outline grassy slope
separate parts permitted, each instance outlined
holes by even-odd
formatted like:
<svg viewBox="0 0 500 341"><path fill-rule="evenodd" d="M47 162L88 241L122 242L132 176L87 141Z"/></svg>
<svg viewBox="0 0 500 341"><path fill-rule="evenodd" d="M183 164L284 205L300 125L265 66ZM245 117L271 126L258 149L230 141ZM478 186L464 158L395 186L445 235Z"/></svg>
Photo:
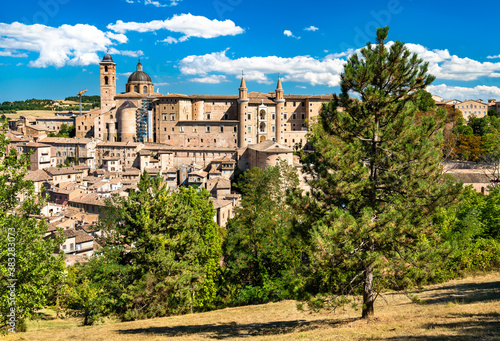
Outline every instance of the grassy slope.
<svg viewBox="0 0 500 341"><path fill-rule="evenodd" d="M109 322L91 327L78 327L76 319L58 320L49 318L44 321L30 323L28 333L8 336L6 340L115 340L244 340L398 340L500 340L500 272L458 280L426 288L417 295L426 304L414 304L406 295L395 293L388 293L377 300L375 318L369 322L359 319L360 313L349 308L333 313L311 313L297 311L295 301L287 301L262 305L231 308L205 313L122 323Z"/></svg>

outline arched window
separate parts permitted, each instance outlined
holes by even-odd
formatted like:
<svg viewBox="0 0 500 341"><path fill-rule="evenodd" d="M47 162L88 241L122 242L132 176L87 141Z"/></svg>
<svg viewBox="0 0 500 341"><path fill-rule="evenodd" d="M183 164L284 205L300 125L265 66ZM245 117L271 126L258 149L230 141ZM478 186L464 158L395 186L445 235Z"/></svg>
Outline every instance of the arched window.
<svg viewBox="0 0 500 341"><path fill-rule="evenodd" d="M143 89L143 93L147 93L148 91L147 90L147 86L144 86Z"/></svg>
<svg viewBox="0 0 500 341"><path fill-rule="evenodd" d="M134 86L134 91L138 93L139 93L139 86Z"/></svg>
<svg viewBox="0 0 500 341"><path fill-rule="evenodd" d="M104 79L105 85L108 85L109 84L109 80L107 76L105 76Z"/></svg>
<svg viewBox="0 0 500 341"><path fill-rule="evenodd" d="M263 133L267 132L266 131L266 124L263 122L261 122L259 128L260 128L260 132Z"/></svg>
<svg viewBox="0 0 500 341"><path fill-rule="evenodd" d="M107 74L108 70L108 68L107 64L104 68L104 70Z"/></svg>
<svg viewBox="0 0 500 341"><path fill-rule="evenodd" d="M265 110L261 110L260 113L260 118L261 120L265 120L265 114L266 114Z"/></svg>

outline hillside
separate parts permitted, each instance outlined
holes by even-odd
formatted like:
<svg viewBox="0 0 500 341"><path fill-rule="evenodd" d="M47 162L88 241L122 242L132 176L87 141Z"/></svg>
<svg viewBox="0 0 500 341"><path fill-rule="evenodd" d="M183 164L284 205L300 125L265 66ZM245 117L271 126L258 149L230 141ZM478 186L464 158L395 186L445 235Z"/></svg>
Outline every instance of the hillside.
<svg viewBox="0 0 500 341"><path fill-rule="evenodd" d="M312 313L298 311L294 300L261 305L232 308L204 313L122 323L109 322L91 327L78 327L76 319L58 320L47 314L46 319L39 322L31 322L27 333L8 336L6 340L110 340L176 340L180 341L197 340L380 340L500 340L500 272L486 275L451 281L447 283L428 287L417 295L424 303L415 305L405 294L389 293L378 299L375 310L376 318L369 323L359 319L360 313L349 308L332 313Z"/></svg>

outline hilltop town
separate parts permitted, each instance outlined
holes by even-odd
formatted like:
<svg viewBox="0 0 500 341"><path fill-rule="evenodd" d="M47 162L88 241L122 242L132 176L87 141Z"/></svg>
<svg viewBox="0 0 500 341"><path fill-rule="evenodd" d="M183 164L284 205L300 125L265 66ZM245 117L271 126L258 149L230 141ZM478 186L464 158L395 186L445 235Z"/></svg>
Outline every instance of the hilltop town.
<svg viewBox="0 0 500 341"><path fill-rule="evenodd" d="M300 170L301 166L294 151L307 148L306 135L310 121L318 115L323 104L331 101L332 95L285 95L281 79L278 79L275 92L248 92L243 74L237 95L201 95L161 94L156 92L150 76L144 72L140 61L126 83L125 92L116 93L116 66L111 55L105 54L100 65L101 108L87 111L80 115L64 112L49 116L25 116L9 120L10 147L21 153L31 153L27 179L33 181L37 192L45 191L47 202L41 213L48 219L50 227L47 234L52 234L62 227L66 241L60 247L66 254L68 264L91 257L97 245L96 240L101 232L95 227L107 199L114 195L125 196L136 187L141 174L146 171L153 176L161 176L173 192L180 186L198 186L209 190L216 214L214 219L222 228L234 214L234 208L238 206L240 195L232 190L231 182L236 173L255 167L264 168L277 165L278 160L283 160ZM500 102L493 99L461 101L432 96L437 106L450 106L460 111L465 118L486 116L490 109L500 111ZM456 177L480 191L491 181L481 174L471 175L457 172ZM76 127L76 138L49 137L60 130L62 125Z"/></svg>
<svg viewBox="0 0 500 341"><path fill-rule="evenodd" d="M237 95L200 95L162 94L155 92L151 77L143 71L141 61L137 65L137 70L129 76L124 93L116 93L116 66L111 55L106 54L100 64L101 108L84 112L80 116L67 112L57 112L51 116L25 116L9 120L9 148L14 148L20 153L30 153L30 168L26 178L33 181L37 192L45 191L47 202L41 213L48 218L50 227L47 234L55 233L58 228L63 228L66 240L61 249L66 253L68 265L93 255L100 232L94 227L105 206L105 200L115 195L127 196L130 191L136 189L140 174L146 171L154 177L161 176L173 192L180 186L195 185L209 190L216 214L214 220L222 227L232 216L241 196L232 190L231 183L236 171L241 172L253 167L275 166L280 159L300 169L299 161L293 152L306 146L307 126L312 118L317 116L323 104L331 101L332 95L285 95L280 78L273 93L249 92L243 75ZM76 127L76 138L52 137L64 125Z"/></svg>

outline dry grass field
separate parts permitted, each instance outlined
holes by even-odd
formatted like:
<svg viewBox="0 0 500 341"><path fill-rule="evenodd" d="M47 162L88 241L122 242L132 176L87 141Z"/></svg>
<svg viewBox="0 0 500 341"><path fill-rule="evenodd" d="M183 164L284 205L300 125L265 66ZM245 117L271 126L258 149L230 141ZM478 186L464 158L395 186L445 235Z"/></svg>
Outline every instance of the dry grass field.
<svg viewBox="0 0 500 341"><path fill-rule="evenodd" d="M416 295L422 300L422 304L414 304L405 294L395 293L387 293L377 300L375 311L375 318L368 322L360 319L360 312L347 307L334 313L311 313L297 310L295 301L290 301L261 305L232 308L204 313L123 323L110 321L91 327L80 327L75 319L59 320L49 315L42 321L29 323L27 333L7 336L5 340L49 340L53 341L66 340L171 340L176 341L199 340L352 340L429 340L433 341L450 340L500 340L500 272L452 281L441 285L430 286Z"/></svg>

